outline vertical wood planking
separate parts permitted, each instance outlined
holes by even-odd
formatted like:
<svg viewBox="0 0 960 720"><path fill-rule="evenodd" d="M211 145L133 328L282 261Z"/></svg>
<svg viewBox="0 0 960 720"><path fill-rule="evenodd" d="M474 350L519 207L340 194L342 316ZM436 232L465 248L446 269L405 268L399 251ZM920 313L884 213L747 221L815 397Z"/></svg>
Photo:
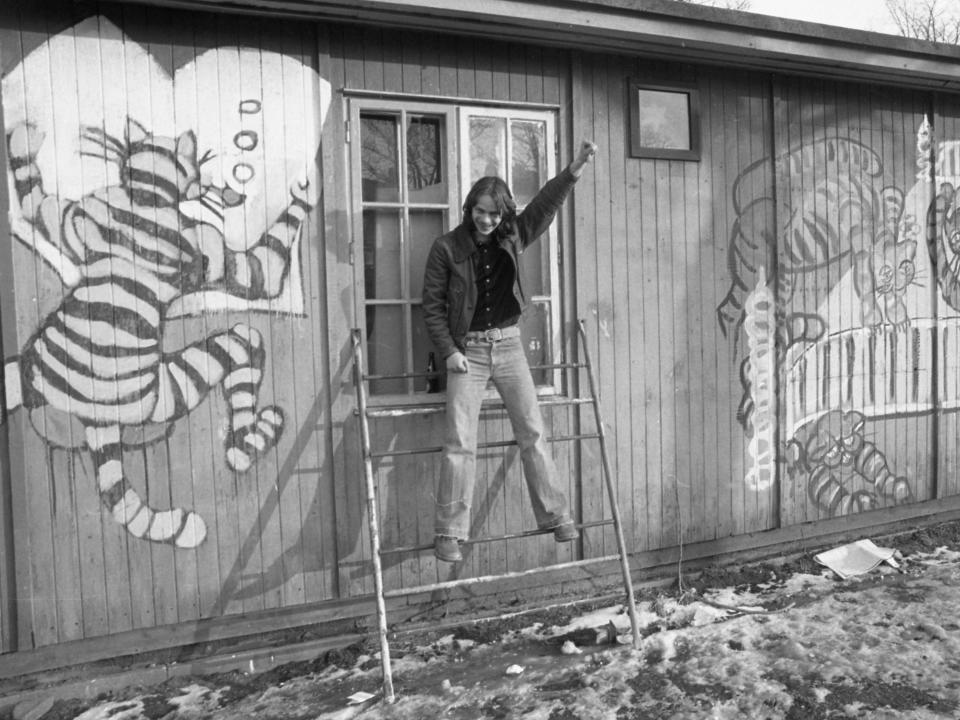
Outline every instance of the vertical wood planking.
<svg viewBox="0 0 960 720"><path fill-rule="evenodd" d="M348 147L342 129L346 120L347 103L335 94L322 147L324 199L331 211L324 214L324 236L329 239L326 246L325 303L328 310L330 419L328 430L334 450L333 465L335 512L337 535L337 579L340 597L347 597L369 591L372 586L364 569L364 558L369 558L369 542L364 524L363 467L358 461L359 445L356 418L352 415L356 404L350 331L355 323L353 301L354 269L350 262L350 242L353 232L346 209L350 207L349 186L343 179L349 177ZM355 87L357 74L347 56L353 51L348 35L339 25L328 28L330 64L328 77L333 88ZM388 59L395 48L384 45L384 87L399 87L399 63Z"/></svg>
<svg viewBox="0 0 960 720"><path fill-rule="evenodd" d="M740 357L734 353L740 348L738 327L730 327L717 351L718 403L719 427L726 428L717 447L717 464L719 475L716 536L721 538L735 535L735 487L742 481L736 474L733 459L735 450L742 441L742 429L735 416L740 397L739 368ZM721 243L729 254L730 245L738 241L732 231L737 220L733 192L739 169L733 151L739 118L736 105L735 76L725 75L713 85L711 112L715 118L710 143L711 155L715 163L714 183L715 189L714 211ZM714 277L716 297L718 303L734 279L728 276L732 269L732 263L727 262L728 273L716 273Z"/></svg>
<svg viewBox="0 0 960 720"><path fill-rule="evenodd" d="M491 100L506 101L510 100L510 71L511 67L510 56L510 45L504 42L498 41L486 45L489 49L491 76Z"/></svg>
<svg viewBox="0 0 960 720"><path fill-rule="evenodd" d="M168 447L169 473L165 481L170 487L170 507L184 507L206 516L207 505L202 504L206 484L194 472L193 458L209 454L209 448L217 445L209 430L198 432L184 432L192 420L189 416L175 423L176 429ZM178 623L200 618L200 571L197 552L193 550L181 551L168 547L174 568L174 576L166 582L175 589L176 615ZM191 33L184 32L178 27L175 13L167 10L153 10L149 17L152 32L164 39L155 52L158 59L175 80L178 60L195 55L195 44ZM184 346L196 336L199 323L184 318L165 321L164 340L170 350ZM177 114L178 109L174 83L170 82L167 100L174 109L172 135L179 136L185 132L197 130L186 119ZM181 220L180 232L185 231L187 224ZM180 341L175 345L170 342L175 336Z"/></svg>
<svg viewBox="0 0 960 720"><path fill-rule="evenodd" d="M381 29L370 26L366 26L359 30L361 34L357 36L357 31L349 32L347 38L348 50L352 56L362 57L363 67L363 81L361 87L368 90L379 91L396 89L385 86L384 75L383 33Z"/></svg>
<svg viewBox="0 0 960 720"><path fill-rule="evenodd" d="M597 303L599 288L598 244L603 233L595 200L598 184L602 181L599 160L592 172L585 174L577 184L573 198L575 213L573 236L581 242L572 242L570 258L575 275L576 305L580 316L586 320L586 337L593 364L597 367L604 352L601 342L599 309ZM572 134L574 138L597 138L599 130L595 112L594 81L596 59L590 55L574 53L571 60L572 76ZM581 443L579 476L582 519L586 522L601 519L604 505L602 490L602 463L598 443ZM587 530L584 534L583 545L585 557L604 555L605 534L604 530ZM580 425L584 432L596 432L594 419L590 408L582 408ZM582 371L579 386L583 394L590 390L586 373ZM579 358L585 356L577 340Z"/></svg>
<svg viewBox="0 0 960 720"><path fill-rule="evenodd" d="M706 437L713 432L718 441L711 447L708 443L691 444L693 459L691 487L695 488L692 513L692 539L705 540L714 538L717 485L716 464L707 457L719 445L720 427L716 420L716 371L709 366L721 346L715 334L715 299L712 280L703 276L705 267L721 267L714 255L717 244L710 210L715 202L712 193L711 176L714 159L705 151L706 139L701 129L701 160L692 177L688 177L687 196L698 198L694 224L694 261L688 264L689 286L695 289L697 299L689 305L696 311L696 317L691 318L691 333L689 337L691 360L691 376L698 379L694 388L695 398L691 405L691 433ZM708 101L710 74L706 74L698 80L701 102L701 128L710 126L710 105ZM710 347L718 349L713 353L707 353Z"/></svg>
<svg viewBox="0 0 960 720"><path fill-rule="evenodd" d="M598 253L606 253L609 268L610 308L609 326L616 348L613 353L614 367L612 392L604 395L604 415L612 424L610 455L612 462L612 479L627 547L637 546L633 536L637 476L633 470L642 454L643 437L638 438L632 415L633 396L631 382L632 367L635 361L633 335L635 309L642 306L642 285L635 289L627 260L632 242L627 222L627 211L632 203L628 201L626 176L627 150L625 143L629 135L626 123L627 117L624 99L626 95L625 79L629 72L618 59L608 59L600 65L607 78L606 95L602 100L607 107L606 127L601 128L605 147L602 163L587 167L584 171L608 176L609 218L608 238L598 237L594 240ZM615 535L610 531L607 546L614 552L617 548ZM608 508L606 519L613 516Z"/></svg>
<svg viewBox="0 0 960 720"><path fill-rule="evenodd" d="M774 81L774 112L775 144L773 150L776 159L774 185L777 200L774 220L776 228L786 221L780 215L791 190L788 152L795 142L798 132L798 113L794 112L796 82L777 76ZM781 470L779 481L781 486L780 523L785 526L804 521L806 517L806 484L792 473ZM787 273L790 255L789 243L778 232L776 236L779 273ZM782 402L778 410L778 419L781 423L779 435L782 443L787 444L791 439L791 431L784 425L787 415L786 404ZM786 387L786 370L778 370L778 386ZM784 307L789 299L779 292L776 300L779 307Z"/></svg>
<svg viewBox="0 0 960 720"><path fill-rule="evenodd" d="M295 573L298 561L303 568L304 598L306 602L335 598L337 594L336 527L332 449L329 440L330 389L325 379L330 377L328 334L329 312L324 296L324 276L327 260L324 250L331 239L324 232L323 218L326 199L323 193L323 179L320 175L320 199L303 232L301 250L305 255L307 317L298 320L298 331L306 350L307 357L298 358L303 373L313 378L314 393L298 427L298 442L303 441L304 453L296 472L300 488L302 530L297 553L288 552ZM300 53L306 65L315 69L322 80L329 79L330 59L325 27L316 26L310 34L300 36ZM321 100L315 77L304 71L299 78L304 113L316 106ZM320 141L320 153L309 161L322 165L324 139L333 126L331 106L321 128L317 128Z"/></svg>
<svg viewBox="0 0 960 720"><path fill-rule="evenodd" d="M75 470L83 465L73 463L76 458L71 450L61 450L47 447L46 456L53 482L51 489L53 494L53 554L55 561L60 641L80 639L86 635L98 635L106 633L106 589L104 584L102 544L100 540L99 503L83 490L90 487ZM69 97L75 94L78 83L76 68L76 37L69 31L64 34L65 43L49 46L50 82L54 98ZM76 125L74 103L63 105L55 102L54 111L60 118L67 117ZM54 133L57 144L70 142L60 133ZM44 408L44 424L52 421L49 410ZM48 31L52 36L57 31L48 23ZM69 445L75 441L71 428Z"/></svg>
<svg viewBox="0 0 960 720"><path fill-rule="evenodd" d="M23 468L29 480L24 486L22 499L14 494L14 503L21 510L26 526L18 536L17 596L22 599L18 607L20 650L57 643L61 635L57 581L56 577L57 563L76 551L74 542L58 550L55 546L56 537L53 525L56 521L53 498L55 477L46 446L30 426L25 413L20 413L23 430ZM17 243L14 249L14 264L20 270L16 301L17 317L16 322L20 337L20 350L33 328L37 327L46 313L59 302L59 290L54 290L56 279L46 269L41 260L21 244ZM53 70L48 46L41 45L49 36L47 23L40 22L41 29L24 28L20 34L21 59L28 48L36 47L45 71L37 77L22 77L22 87L27 88L31 84L44 91L43 108L31 106L26 95L13 100L25 111L19 122L39 110L51 112L54 81L51 75ZM33 416L45 430L46 414L42 411ZM82 599L74 592L71 599L78 605ZM20 4L21 22L28 9ZM44 142L55 143L56 137L49 137ZM79 613L72 611L71 616L75 619Z"/></svg>
<svg viewBox="0 0 960 720"><path fill-rule="evenodd" d="M955 411L949 412L939 409L936 420L937 436L936 441L937 455L936 462L937 497L942 498L960 493L960 459L958 455L958 439L960 435L960 415ZM939 377L947 380L938 388L941 402L955 396L958 388L957 379L960 375L960 359L957 354L957 330L946 330L941 336L941 342L937 349L937 362L941 369ZM935 99L933 117L929 118L933 126L935 149L940 150L944 140L960 138L960 104L955 97L938 95ZM935 278L938 267L934 266L926 282L930 287L936 316L951 315L953 311L942 297ZM938 188L947 178L937 176L933 184Z"/></svg>
<svg viewBox="0 0 960 720"><path fill-rule="evenodd" d="M603 199L610 197L611 187L616 180L612 177L613 167L610 154L610 132L609 79L606 58L602 56L590 56L592 77L590 84L593 108L593 137L600 148L607 148L602 155L607 161L586 171L594 176L593 191L594 234L590 249L594 255L595 297L591 297L589 307L593 308L598 331L595 347L590 350L598 385L598 401L603 406L611 473L618 477L620 456L617 450L629 435L629 425L623 428L619 421L617 394L617 358L619 346L623 339L617 331L617 310L614 277L614 259L621 239L614 236L611 205ZM608 494L606 490L599 447L594 447L598 459L595 478L591 477L596 486L594 503L592 511L596 520L609 518L611 512ZM615 551L615 536L611 527L604 527L602 531L604 555Z"/></svg>
<svg viewBox="0 0 960 720"><path fill-rule="evenodd" d="M454 37L447 36L437 37L438 51L437 59L438 67L438 82L437 91L440 95L451 96L458 96L459 56L459 45Z"/></svg>
<svg viewBox="0 0 960 720"><path fill-rule="evenodd" d="M646 546L652 548L662 547L660 534L663 503L661 493L665 471L663 462L661 434L662 420L660 413L664 395L660 380L660 367L661 307L664 299L659 290L659 268L657 254L657 213L656 194L658 182L655 172L656 160L638 159L641 220L638 237L642 248L641 258L642 286L644 301L642 306L644 374L643 410L645 418L645 445L647 449L645 473L645 528L647 536Z"/></svg>
<svg viewBox="0 0 960 720"><path fill-rule="evenodd" d="M402 77L402 92L410 94L418 94L422 92L421 44L404 41L401 45Z"/></svg>
<svg viewBox="0 0 960 720"><path fill-rule="evenodd" d="M19 433L14 426L18 424L7 411L7 396L10 391L5 384L0 387L0 493L0 654L13 652L18 648L17 627L17 588L16 565L14 484L20 485L26 476L21 465L13 466ZM8 174L0 172L0 237L10 238L10 242L0 244L0 356L7 358L19 350L15 317L11 313L15 307L13 254L12 249L14 244L10 222L10 207L16 203L14 188L8 184ZM17 6L8 6L0 11L0 46L19 46L17 15ZM9 167L7 143L0 143L0 167ZM6 138L7 125L2 104L0 102L0 134Z"/></svg>
<svg viewBox="0 0 960 720"><path fill-rule="evenodd" d="M704 435L716 433L717 443L703 445L704 480L703 505L706 510L701 529L705 539L713 539L719 535L720 517L720 500L727 483L726 473L720 468L719 453L724 444L730 423L722 415L726 407L721 401L720 358L727 354L727 340L720 334L716 314L716 306L722 294L720 287L724 279L713 269L727 266L725 252L730 235L724 212L729 202L723 191L725 183L717 181L717 172L723 168L714 150L714 139L722 130L723 114L718 109L717 76L715 72L705 74L700 81L701 103L701 128L717 128L710 133L701 133L702 165L700 169L698 195L700 199L701 249L697 282L701 292L701 310L704 319L701 328L701 357L703 377L702 426Z"/></svg>
<svg viewBox="0 0 960 720"><path fill-rule="evenodd" d="M307 494L301 496L304 500L309 496L309 505L304 508L304 530L301 552L315 559L311 562L304 560L304 565L312 570L305 579L305 590L308 601L338 597L337 550L334 458L332 440L330 368L331 348L330 318L332 314L326 295L326 268L337 238L327 234L324 222L327 207L332 212L336 206L328 199L324 175L329 154L327 138L335 126L337 99L331 98L331 106L320 130L321 140L320 151L316 160L320 166L321 199L311 218L310 242L304 242L306 265L309 269L308 304L310 315L317 321L303 320L304 331L310 338L311 363L308 370L316 380L314 399L308 421L312 427L313 436L310 441L318 458L315 467L308 463L298 472ZM329 44L325 26L317 26L311 44L305 44L303 50L304 58L316 54L316 68L319 77L332 83ZM318 101L319 90L310 74L302 76L304 105ZM322 549L316 553L314 537L319 540Z"/></svg>
<svg viewBox="0 0 960 720"><path fill-rule="evenodd" d="M675 440L677 414L675 368L676 355L675 336L677 302L673 238L675 171L673 161L655 159L653 172L656 179L655 202L655 241L658 273L657 293L661 299L660 312L662 322L659 346L658 368L662 400L659 407L662 474L660 488L659 546L667 548L676 544L678 524L678 503L675 495L678 483Z"/></svg>
<svg viewBox="0 0 960 720"><path fill-rule="evenodd" d="M747 92L744 113L749 120L749 136L746 143L747 151L743 165L748 165L769 156L770 149L767 142L770 132L770 122L766 84L761 76L752 73L746 80ZM747 528L752 532L769 529L776 526L776 512L772 504L776 489L772 485L765 487L758 483L753 487L745 487L749 505ZM769 167L765 162L763 172L758 174L754 187L755 196L765 196L773 180L768 171ZM756 461L748 452L745 461L745 470L751 469ZM768 279L775 271L776 267L766 267ZM747 485L745 473L743 482Z"/></svg>
<svg viewBox="0 0 960 720"><path fill-rule="evenodd" d="M704 499L708 492L709 477L706 472L704 457L706 443L698 439L707 437L704 421L704 411L712 396L704 392L704 380L703 359L704 351L702 326L704 319L713 317L702 305L710 295L705 293L699 278L700 269L704 264L707 250L701 222L701 206L705 198L701 193L701 172L705 169L702 160L695 163L684 163L683 196L688 207L685 219L684 246L685 251L684 282L686 289L684 354L687 373L686 415L687 419L685 430L678 439L678 447L685 448L689 463L683 488L687 493L681 513L684 518L682 542L692 542L704 539L704 532L710 521L705 517Z"/></svg>
<svg viewBox="0 0 960 720"><path fill-rule="evenodd" d="M642 178L645 165L642 161L628 157L628 137L625 124L629 118L630 108L622 106L622 144L619 149L627 158L624 162L624 195L621 201L625 209L624 227L625 251L624 263L628 280L629 315L628 344L625 351L629 358L627 381L629 387L631 438L634 450L629 468L631 482L625 483L622 477L618 477L619 489L628 491L629 508L621 507L622 519L627 547L635 553L650 548L649 490L651 477L650 456L657 449L651 443L647 402L650 395L647 381L649 353L646 321L648 307L656 301L647 292L647 269L644 259L644 218ZM625 82L633 72L633 65L624 68L623 76ZM622 83L620 87L620 103L628 96Z"/></svg>

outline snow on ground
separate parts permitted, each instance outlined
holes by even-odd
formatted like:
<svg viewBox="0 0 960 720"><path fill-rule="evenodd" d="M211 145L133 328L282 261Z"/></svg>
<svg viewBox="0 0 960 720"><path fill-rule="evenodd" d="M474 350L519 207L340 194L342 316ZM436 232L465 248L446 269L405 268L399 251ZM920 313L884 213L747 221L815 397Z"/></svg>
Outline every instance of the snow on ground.
<svg viewBox="0 0 960 720"><path fill-rule="evenodd" d="M537 621L511 630L494 642L476 642L465 632L395 641L393 667L396 701L391 704L382 701L379 658L366 654L348 668L332 668L288 679L262 691L243 696L228 685L202 680L158 693L99 704L73 716L80 720L210 719L243 718L352 720L370 718L521 718L528 720L728 719L732 720L848 718L889 719L960 718L960 555L942 547L930 553L909 555L899 571L883 566L868 574L840 582L828 571L771 577L763 582L659 596L638 603L637 615L643 635L639 647L632 648L630 618L622 604L571 614L556 623ZM587 637L591 628L606 628L616 626L619 644L586 644L561 652L564 640ZM375 697L351 706L349 697L360 690Z"/></svg>

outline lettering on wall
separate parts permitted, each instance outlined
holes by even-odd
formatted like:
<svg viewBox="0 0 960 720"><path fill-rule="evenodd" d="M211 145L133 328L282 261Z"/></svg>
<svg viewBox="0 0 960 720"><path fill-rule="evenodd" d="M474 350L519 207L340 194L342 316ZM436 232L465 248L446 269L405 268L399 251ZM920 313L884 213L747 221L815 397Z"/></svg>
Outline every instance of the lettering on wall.
<svg viewBox="0 0 960 720"><path fill-rule="evenodd" d="M35 414L67 416L80 445L92 454L99 496L114 520L135 537L189 548L198 546L206 536L205 520L187 508L154 509L123 468L123 448L166 437L216 389L223 393L225 412L224 463L230 471L245 472L278 442L285 425L284 411L258 397L270 352L260 332L246 322L189 339L179 348L165 344L170 319L235 310L303 314L304 305L299 250L303 225L317 201L318 176L314 159L330 88L297 59L273 52L238 47L208 49L170 75L141 47L104 18L93 17L50 39L32 52L2 80L14 237L54 270L62 282L62 300L42 318L4 368L8 410L21 406ZM33 422L50 444L69 445L44 432L58 423ZM88 98L78 105L55 101L63 96Z"/></svg>

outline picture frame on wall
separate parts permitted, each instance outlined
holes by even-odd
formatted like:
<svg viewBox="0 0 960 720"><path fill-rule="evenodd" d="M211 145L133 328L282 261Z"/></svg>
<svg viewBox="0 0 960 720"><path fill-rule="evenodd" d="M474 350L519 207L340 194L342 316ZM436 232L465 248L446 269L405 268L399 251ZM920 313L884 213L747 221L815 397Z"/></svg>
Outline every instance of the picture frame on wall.
<svg viewBox="0 0 960 720"><path fill-rule="evenodd" d="M691 160L700 160L699 92L695 85L677 83L669 84L645 82L637 79L629 79L630 157L640 158Z"/></svg>

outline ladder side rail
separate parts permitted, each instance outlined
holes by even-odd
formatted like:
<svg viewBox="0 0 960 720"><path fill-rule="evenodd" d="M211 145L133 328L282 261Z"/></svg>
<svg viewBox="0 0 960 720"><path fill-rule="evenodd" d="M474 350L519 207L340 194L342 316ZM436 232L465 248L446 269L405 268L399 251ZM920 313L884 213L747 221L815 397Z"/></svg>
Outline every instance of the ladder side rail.
<svg viewBox="0 0 960 720"><path fill-rule="evenodd" d="M395 698L393 685L383 582L376 490L374 482L369 424L366 409L366 396L364 384L361 331L356 328L352 330L354 365L354 379L356 389L367 500L368 520L373 567L378 621L378 632L382 667L384 700L389 703L393 703Z"/></svg>
<svg viewBox="0 0 960 720"><path fill-rule="evenodd" d="M631 623L634 648L640 649L642 642L636 608L635 599L617 498L613 484L610 464L606 442L606 435L598 399L595 376L587 343L584 319L579 319L578 324L579 338L588 377L600 447L604 478L610 502L617 543L619 549L621 570L627 597L628 610Z"/></svg>

